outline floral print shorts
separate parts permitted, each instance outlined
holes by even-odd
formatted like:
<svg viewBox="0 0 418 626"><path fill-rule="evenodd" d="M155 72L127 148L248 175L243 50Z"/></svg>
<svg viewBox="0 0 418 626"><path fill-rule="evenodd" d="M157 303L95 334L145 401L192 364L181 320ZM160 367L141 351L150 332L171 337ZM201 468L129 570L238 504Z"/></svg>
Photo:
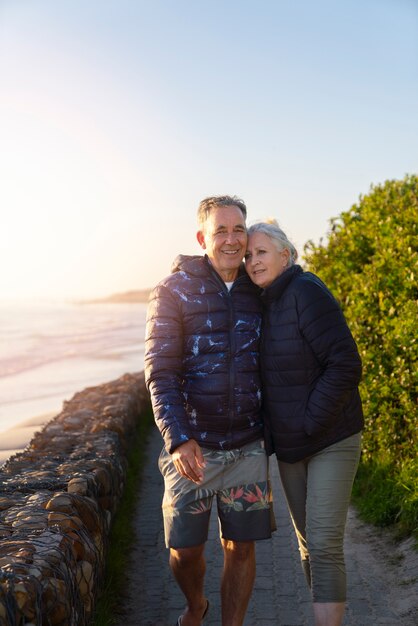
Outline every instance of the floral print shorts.
<svg viewBox="0 0 418 626"><path fill-rule="evenodd" d="M167 547L178 548L190 547L203 544L207 539L213 498L216 497L221 537L228 540L239 541L250 541L270 538L275 526L270 482L268 476L268 459L262 441L256 441L240 448L225 451L202 448L206 464L204 471L204 481L199 485L179 475L175 468L170 455L163 449L159 458L159 468L164 478L165 490L162 507L164 519L165 540Z"/></svg>

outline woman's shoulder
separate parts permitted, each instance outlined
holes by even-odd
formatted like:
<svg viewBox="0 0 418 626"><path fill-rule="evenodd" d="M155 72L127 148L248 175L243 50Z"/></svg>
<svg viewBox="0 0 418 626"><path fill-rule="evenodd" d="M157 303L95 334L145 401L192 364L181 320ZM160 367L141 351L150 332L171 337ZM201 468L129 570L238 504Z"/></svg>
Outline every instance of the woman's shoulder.
<svg viewBox="0 0 418 626"><path fill-rule="evenodd" d="M313 315L317 315L340 309L340 306L333 294L321 279L315 274L309 271L305 271L298 275L294 282L294 294L300 311L310 311Z"/></svg>
<svg viewBox="0 0 418 626"><path fill-rule="evenodd" d="M330 291L323 281L315 274L309 271L304 270L297 274L294 279L292 284L295 289L304 293L319 293L323 292L331 295Z"/></svg>

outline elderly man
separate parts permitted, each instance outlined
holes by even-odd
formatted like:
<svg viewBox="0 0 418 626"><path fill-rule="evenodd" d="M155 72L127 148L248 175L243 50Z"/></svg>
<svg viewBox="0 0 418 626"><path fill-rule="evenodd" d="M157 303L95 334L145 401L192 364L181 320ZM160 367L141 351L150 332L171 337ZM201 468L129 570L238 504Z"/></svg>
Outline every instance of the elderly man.
<svg viewBox="0 0 418 626"><path fill-rule="evenodd" d="M150 297L147 319L145 374L152 401L155 419L166 444L158 460L165 484L163 510L166 544L170 549L170 567L187 601L186 611L178 619L177 626L199 626L210 607L204 593L205 558L204 553L213 498L216 497L224 560L221 588L222 626L242 626L255 579L255 559L254 540L270 538L273 520L270 489L260 413L260 389L258 355L261 320L261 311L256 289L243 269L242 262L247 243L245 203L237 197L221 196L207 198L199 204L197 240L206 254L202 256L178 256L172 274L157 285Z"/></svg>

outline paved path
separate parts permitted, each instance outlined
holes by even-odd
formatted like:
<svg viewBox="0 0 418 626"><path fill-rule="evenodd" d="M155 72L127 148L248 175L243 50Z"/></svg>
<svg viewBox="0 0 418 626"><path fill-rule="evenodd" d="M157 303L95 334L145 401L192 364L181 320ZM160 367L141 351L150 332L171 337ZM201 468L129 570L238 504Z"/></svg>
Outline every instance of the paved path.
<svg viewBox="0 0 418 626"><path fill-rule="evenodd" d="M408 554L409 562L405 563L405 555L395 551L396 547L376 531L358 521L351 510L347 529L346 550L349 601L343 626L416 626L418 622L418 562L409 548ZM168 553L165 549L161 514L162 480L157 467L157 459L163 441L156 431L149 437L148 456L141 486L136 519L137 543L133 552L130 570L127 574L128 585L125 598L121 602L121 617L118 626L174 626L184 607L184 600L168 568ZM275 511L278 527L272 540L257 542L257 577L244 626L314 626L310 599L300 567L296 541L279 483L276 462L271 462L271 471L274 488ZM222 565L222 550L219 544L216 517L212 515L210 535L206 550L207 565L206 594L212 604L204 626L220 626L219 582Z"/></svg>

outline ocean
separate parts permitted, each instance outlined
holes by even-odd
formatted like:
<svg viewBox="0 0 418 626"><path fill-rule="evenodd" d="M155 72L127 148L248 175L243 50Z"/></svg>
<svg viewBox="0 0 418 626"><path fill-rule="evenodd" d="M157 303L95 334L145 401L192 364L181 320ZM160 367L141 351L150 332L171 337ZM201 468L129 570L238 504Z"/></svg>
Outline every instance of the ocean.
<svg viewBox="0 0 418 626"><path fill-rule="evenodd" d="M0 443L6 436L3 432L31 420L40 424L61 411L63 401L71 398L77 391L118 378L125 373L143 371L146 303L105 303L83 304L63 302L0 302Z"/></svg>

